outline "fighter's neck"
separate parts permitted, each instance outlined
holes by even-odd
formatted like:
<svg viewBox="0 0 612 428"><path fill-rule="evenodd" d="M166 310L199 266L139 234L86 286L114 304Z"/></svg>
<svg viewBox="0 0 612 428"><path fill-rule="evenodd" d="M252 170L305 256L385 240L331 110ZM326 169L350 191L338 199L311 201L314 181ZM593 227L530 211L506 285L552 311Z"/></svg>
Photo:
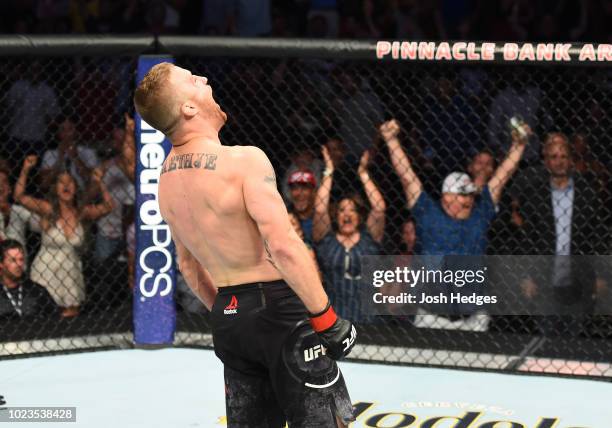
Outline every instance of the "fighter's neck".
<svg viewBox="0 0 612 428"><path fill-rule="evenodd" d="M190 133L192 134L185 135L178 138L174 138L170 139L170 140L174 149L188 144L195 141L204 142L211 144L221 145L218 134L200 133Z"/></svg>

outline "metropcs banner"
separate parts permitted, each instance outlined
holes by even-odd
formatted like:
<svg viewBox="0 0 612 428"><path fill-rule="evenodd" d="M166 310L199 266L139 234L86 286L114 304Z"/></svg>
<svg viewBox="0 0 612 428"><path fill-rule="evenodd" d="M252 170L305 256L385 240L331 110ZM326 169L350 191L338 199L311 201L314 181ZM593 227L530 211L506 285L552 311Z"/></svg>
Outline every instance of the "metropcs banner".
<svg viewBox="0 0 612 428"><path fill-rule="evenodd" d="M135 116L137 149L136 165L136 258L134 300L134 342L138 345L169 345L173 343L176 320L176 313L173 295L176 279L174 260L174 249L169 228L161 217L158 201L158 184L162 163L172 147L164 134L148 125L136 112ZM151 68L160 62L173 62L172 58L160 56L142 56L139 60L136 85L137 86Z"/></svg>
<svg viewBox="0 0 612 428"><path fill-rule="evenodd" d="M601 63L612 62L612 44L581 44L559 43L509 43L453 41L436 42L416 41L378 41L376 47L376 58L381 59L406 60L413 61L456 61L479 62L526 63L565 63Z"/></svg>

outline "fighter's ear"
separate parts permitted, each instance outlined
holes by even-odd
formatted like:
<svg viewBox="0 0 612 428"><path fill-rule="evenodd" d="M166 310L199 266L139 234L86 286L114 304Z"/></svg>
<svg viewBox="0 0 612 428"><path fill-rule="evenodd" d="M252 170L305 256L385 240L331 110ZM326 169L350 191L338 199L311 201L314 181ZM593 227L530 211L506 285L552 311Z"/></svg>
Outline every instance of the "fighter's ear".
<svg viewBox="0 0 612 428"><path fill-rule="evenodd" d="M196 115L199 111L199 110L195 103L194 103L190 101L185 101L181 106L181 113L187 117L190 118Z"/></svg>

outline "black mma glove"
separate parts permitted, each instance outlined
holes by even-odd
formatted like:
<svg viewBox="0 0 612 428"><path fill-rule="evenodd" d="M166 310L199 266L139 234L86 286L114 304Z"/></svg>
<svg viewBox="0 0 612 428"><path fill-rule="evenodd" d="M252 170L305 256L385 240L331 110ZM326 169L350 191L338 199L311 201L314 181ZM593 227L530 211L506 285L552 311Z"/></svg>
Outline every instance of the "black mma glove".
<svg viewBox="0 0 612 428"><path fill-rule="evenodd" d="M355 344L357 332L353 324L349 321L341 318L336 315L329 301L324 310L317 314L309 314L312 328L319 336L322 344L326 349L326 354L334 360L338 360L348 355Z"/></svg>

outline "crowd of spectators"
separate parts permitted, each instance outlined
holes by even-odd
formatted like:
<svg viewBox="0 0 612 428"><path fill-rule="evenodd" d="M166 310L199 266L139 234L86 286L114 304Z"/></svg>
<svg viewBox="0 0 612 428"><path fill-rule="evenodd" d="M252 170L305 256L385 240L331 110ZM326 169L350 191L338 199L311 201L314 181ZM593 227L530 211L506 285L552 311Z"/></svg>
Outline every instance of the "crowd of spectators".
<svg viewBox="0 0 612 428"><path fill-rule="evenodd" d="M127 225L133 221L135 148L133 119L126 115L124 127L117 127L104 143L113 144L111 152L101 153L106 158L101 160L91 144L86 144L76 129L75 119L58 115L49 122L56 130L56 149L42 143L32 151L42 154L42 159L17 145L9 160L0 162L0 209L3 217L0 223L0 236L3 241L2 283L5 291L0 298L0 317L28 316L42 313L69 318L79 315L85 306L100 308L117 303L128 296L127 254ZM20 166L13 184L11 164ZM39 312L32 308L44 305Z"/></svg>
<svg viewBox="0 0 612 428"><path fill-rule="evenodd" d="M445 39L536 40L611 42L612 32L608 24L612 19L612 2L608 0L549 1L511 0L496 1L474 0L133 0L8 0L4 6L0 21L0 33L70 33L75 34L126 33L180 34L331 38L390 38L438 40Z"/></svg>

